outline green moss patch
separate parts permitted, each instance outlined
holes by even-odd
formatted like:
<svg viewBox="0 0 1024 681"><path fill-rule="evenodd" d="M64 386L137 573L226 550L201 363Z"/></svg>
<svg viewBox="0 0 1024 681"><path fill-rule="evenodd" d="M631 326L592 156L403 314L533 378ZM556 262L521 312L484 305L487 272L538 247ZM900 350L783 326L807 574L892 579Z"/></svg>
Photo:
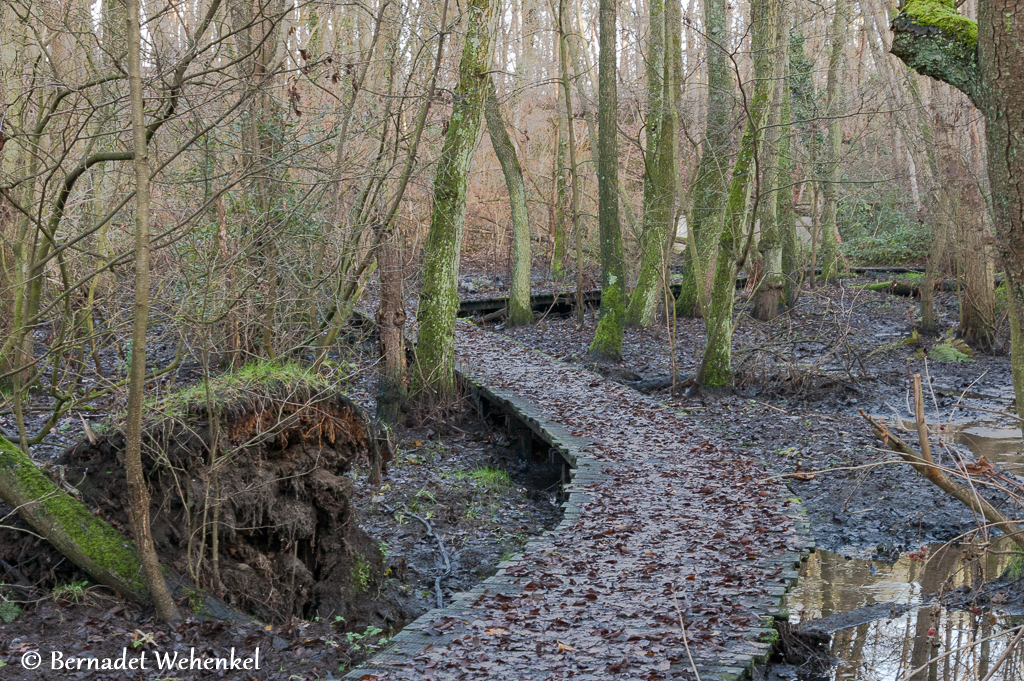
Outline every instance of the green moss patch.
<svg viewBox="0 0 1024 681"><path fill-rule="evenodd" d="M91 512L88 507L57 486L44 471L17 447L0 436L0 474L13 482L14 492L24 499L38 500L37 504L22 506L21 515L40 531L47 527L56 544L62 543L61 536L67 539L66 545L57 547L88 571L96 580L109 586L126 589L135 594L145 593L147 589L133 544L106 522ZM5 499L11 506L18 506L19 499ZM72 546L77 548L77 554L67 551Z"/></svg>
<svg viewBox="0 0 1024 681"><path fill-rule="evenodd" d="M903 13L920 26L935 28L961 43L969 50L975 49L977 43L978 31L976 22L960 14L956 10L955 0L908 0L904 7Z"/></svg>

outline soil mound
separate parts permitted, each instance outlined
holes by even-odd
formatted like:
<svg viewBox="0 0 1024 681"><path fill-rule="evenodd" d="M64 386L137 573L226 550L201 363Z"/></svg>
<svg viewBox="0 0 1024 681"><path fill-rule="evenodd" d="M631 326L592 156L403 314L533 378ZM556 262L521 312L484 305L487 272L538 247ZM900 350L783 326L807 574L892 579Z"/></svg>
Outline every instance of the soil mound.
<svg viewBox="0 0 1024 681"><path fill-rule="evenodd" d="M298 372L245 369L178 393L156 404L144 427L143 462L150 488L153 537L162 561L186 577L259 619L282 622L293 616L347 617L356 613L382 578L382 558L375 542L360 528L351 502L354 480L346 475L359 460L380 466L391 452L372 421L344 396ZM81 443L61 456L59 464L64 480L114 526L131 535L124 468L124 433L114 432Z"/></svg>

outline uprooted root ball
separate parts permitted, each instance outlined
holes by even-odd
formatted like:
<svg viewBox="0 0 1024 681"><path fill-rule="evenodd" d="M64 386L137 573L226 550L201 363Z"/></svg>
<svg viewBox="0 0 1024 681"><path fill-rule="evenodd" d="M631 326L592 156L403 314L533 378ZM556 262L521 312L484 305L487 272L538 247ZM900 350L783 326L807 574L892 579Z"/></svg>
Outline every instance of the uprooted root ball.
<svg viewBox="0 0 1024 681"><path fill-rule="evenodd" d="M221 380L208 391L192 389L184 400L180 395L155 407L158 415L146 420L143 460L150 487L154 543L163 562L244 610L264 620L279 621L295 616L349 616L381 581L382 561L375 542L358 526L350 500L354 481L345 475L360 458L372 462L385 448L374 425L346 397L303 381L264 381L242 384ZM76 446L62 457L66 480L75 483L85 500L125 533L130 531L124 470L124 435L116 433Z"/></svg>

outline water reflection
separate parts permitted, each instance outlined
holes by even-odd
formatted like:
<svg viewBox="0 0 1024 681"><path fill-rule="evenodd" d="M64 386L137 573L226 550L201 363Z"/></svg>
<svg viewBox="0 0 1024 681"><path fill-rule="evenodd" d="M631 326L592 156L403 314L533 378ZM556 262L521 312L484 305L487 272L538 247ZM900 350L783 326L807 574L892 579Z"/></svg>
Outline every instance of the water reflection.
<svg viewBox="0 0 1024 681"><path fill-rule="evenodd" d="M966 446L975 457L984 456L1007 471L1017 474L1024 472L1024 457L1021 453L1024 449L1020 427L996 424L976 423L966 425L956 435L955 441Z"/></svg>
<svg viewBox="0 0 1024 681"><path fill-rule="evenodd" d="M791 623L849 613L833 636L830 654L840 662L831 671L834 681L897 681L916 668L925 667L908 679L956 681L985 679L991 666L1004 653L1007 637L998 635L1020 624L1023 618L1009 616L1001 612L950 610L927 602L930 594L947 593L963 586L974 586L998 576L1012 558L1008 555L990 555L978 558L974 547L941 549L938 545L926 551L926 561L907 554L890 566L861 559L845 560L841 555L825 551L813 553L802 569L800 583L787 597ZM1017 645L991 681L1021 681L1024 677L1024 645ZM895 607L881 618L866 622L880 613L857 609L884 603L916 606L907 611Z"/></svg>

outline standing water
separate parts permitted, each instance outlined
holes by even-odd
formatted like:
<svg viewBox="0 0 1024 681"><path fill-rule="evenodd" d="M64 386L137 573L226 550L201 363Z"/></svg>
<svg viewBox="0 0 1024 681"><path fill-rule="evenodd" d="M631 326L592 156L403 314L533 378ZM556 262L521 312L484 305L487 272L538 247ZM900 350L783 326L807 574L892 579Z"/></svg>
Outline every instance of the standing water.
<svg viewBox="0 0 1024 681"><path fill-rule="evenodd" d="M900 681L904 679L956 681L1021 681L1024 677L1024 645L1018 643L990 680L987 676L1003 654L1010 636L1006 633L1024 624L1024 613L995 608L974 608L965 592L999 576L1014 558L1009 550L992 551L981 557L973 545L960 547L931 546L921 553L906 554L891 565L855 558L847 560L841 555L822 550L812 554L802 568L800 583L787 597L791 624L799 623L829 617L821 626L832 635L829 654L834 659L828 673L811 678L848 681ZM933 600L934 594L949 594L961 606L951 610ZM991 600L995 603L1001 599L997 592Z"/></svg>

